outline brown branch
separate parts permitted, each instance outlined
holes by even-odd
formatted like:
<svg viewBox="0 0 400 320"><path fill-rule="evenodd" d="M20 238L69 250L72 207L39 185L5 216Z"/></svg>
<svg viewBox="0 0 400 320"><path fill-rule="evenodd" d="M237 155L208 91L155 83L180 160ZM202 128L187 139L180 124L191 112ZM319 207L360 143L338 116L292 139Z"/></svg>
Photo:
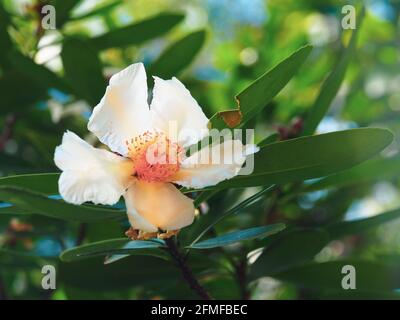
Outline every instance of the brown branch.
<svg viewBox="0 0 400 320"><path fill-rule="evenodd" d="M236 278L237 278L241 296L242 301L243 300L249 300L250 298L250 293L247 287L247 260L248 259L244 258L236 265L235 266Z"/></svg>
<svg viewBox="0 0 400 320"><path fill-rule="evenodd" d="M12 136L13 130L13 128L16 122L16 116L13 114L9 114L11 115L8 115L5 121L3 130L0 136L0 151L3 151L8 141Z"/></svg>
<svg viewBox="0 0 400 320"><path fill-rule="evenodd" d="M174 238L170 237L172 238L165 239L166 246L167 244L168 251L174 260L177 266L181 271L184 279L192 290L200 297L205 300L210 300L212 299L208 292L202 287L194 275L192 271L188 265L186 260L179 250L179 249L175 242Z"/></svg>
<svg viewBox="0 0 400 320"><path fill-rule="evenodd" d="M7 300L8 298L6 290L5 285L2 279L0 277L0 300Z"/></svg>

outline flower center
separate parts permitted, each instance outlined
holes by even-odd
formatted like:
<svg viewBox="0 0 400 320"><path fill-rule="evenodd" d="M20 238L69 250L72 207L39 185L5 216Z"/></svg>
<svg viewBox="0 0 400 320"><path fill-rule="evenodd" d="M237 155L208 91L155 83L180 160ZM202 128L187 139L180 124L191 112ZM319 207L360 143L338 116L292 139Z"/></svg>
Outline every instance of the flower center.
<svg viewBox="0 0 400 320"><path fill-rule="evenodd" d="M146 131L145 133L134 138L129 141L125 141L128 147L128 156L133 160L135 173L138 179L150 182L167 182L179 169L181 160L184 154L183 149L176 143L171 142L163 133Z"/></svg>

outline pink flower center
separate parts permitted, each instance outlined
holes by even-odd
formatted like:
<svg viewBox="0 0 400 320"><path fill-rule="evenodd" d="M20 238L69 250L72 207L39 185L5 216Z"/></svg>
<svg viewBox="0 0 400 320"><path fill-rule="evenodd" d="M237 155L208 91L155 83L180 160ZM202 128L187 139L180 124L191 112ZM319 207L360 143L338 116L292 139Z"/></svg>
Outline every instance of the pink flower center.
<svg viewBox="0 0 400 320"><path fill-rule="evenodd" d="M138 179L148 182L168 182L179 169L182 158L184 154L184 150L176 143L171 142L163 133L147 131L143 134L136 137L126 142L129 151L128 155L133 161L135 174Z"/></svg>

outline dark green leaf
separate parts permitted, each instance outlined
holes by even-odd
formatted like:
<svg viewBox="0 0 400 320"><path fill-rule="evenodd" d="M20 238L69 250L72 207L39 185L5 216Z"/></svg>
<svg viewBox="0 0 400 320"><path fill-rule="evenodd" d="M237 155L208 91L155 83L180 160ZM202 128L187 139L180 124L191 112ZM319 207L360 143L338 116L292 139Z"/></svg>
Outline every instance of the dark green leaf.
<svg viewBox="0 0 400 320"><path fill-rule="evenodd" d="M382 158L374 159L359 165L353 168L321 179L307 186L304 191L307 192L336 187L335 188L352 185L360 183L380 180L391 179L400 176L400 157L393 157L391 158Z"/></svg>
<svg viewBox="0 0 400 320"><path fill-rule="evenodd" d="M97 208L93 206L79 206L66 203L61 200L50 199L38 193L26 190L21 188L2 185L4 186L0 186L0 200L14 204L20 209L24 209L28 213L33 213L55 218L72 221L85 222L91 222L108 219L113 219L120 218L125 216L125 212L118 210L102 208Z"/></svg>
<svg viewBox="0 0 400 320"><path fill-rule="evenodd" d="M65 83L55 74L52 71L41 65L36 64L35 62L28 57L23 55L16 51L11 51L8 55L8 59L13 67L21 73L29 77L32 81L37 83L45 88L56 88L62 91L67 91L69 90Z"/></svg>
<svg viewBox="0 0 400 320"><path fill-rule="evenodd" d="M93 46L99 50L115 47L123 47L131 45L137 45L166 33L176 25L183 20L183 15L175 14L160 14L137 23L114 30L94 38L90 41Z"/></svg>
<svg viewBox="0 0 400 320"><path fill-rule="evenodd" d="M69 1L61 0L51 0L50 4L54 6L56 11L56 25L58 29L60 28L68 21L72 11L81 1L82 0L67 0Z"/></svg>
<svg viewBox="0 0 400 320"><path fill-rule="evenodd" d="M329 238L327 232L317 229L309 230L297 230L285 233L284 233L263 250L262 253L255 262L251 265L250 274L251 279L256 279L265 276L270 276L292 267L303 264L313 259L316 254L319 253L328 242Z"/></svg>
<svg viewBox="0 0 400 320"><path fill-rule="evenodd" d="M77 97L86 99L90 104L95 105L99 102L105 91L106 84L102 72L102 66L97 53L89 43L85 40L70 38L64 41L61 56L65 72L65 76L69 85L73 90Z"/></svg>
<svg viewBox="0 0 400 320"><path fill-rule="evenodd" d="M261 76L236 96L237 103L242 115L242 124L249 120L260 112L260 110L267 106L272 100L286 85L299 69L302 64L306 59L313 48L308 45L301 48L285 59L273 68Z"/></svg>
<svg viewBox="0 0 400 320"><path fill-rule="evenodd" d="M328 289L337 290L343 290L342 285L342 280L345 275L342 271L343 266L350 265L354 267L356 271L356 290L377 291L392 291L400 287L400 270L397 265L385 264L372 261L360 261L347 260L343 261L333 261L322 263L312 263L294 268L274 275L278 280L286 281L309 288L328 290Z"/></svg>
<svg viewBox="0 0 400 320"><path fill-rule="evenodd" d="M325 229L330 235L331 238L338 238L347 235L352 234L356 234L364 231L378 226L382 224L395 219L400 218L400 209L396 209L391 211L385 212L372 217L360 219L352 221L348 221L340 222L334 224L328 225Z"/></svg>
<svg viewBox="0 0 400 320"><path fill-rule="evenodd" d="M197 249L209 249L229 245L238 242L246 240L255 239L261 239L279 232L285 229L285 225L281 223L270 225L267 226L255 227L226 234L213 238L198 242L188 248Z"/></svg>
<svg viewBox="0 0 400 320"><path fill-rule="evenodd" d="M46 195L56 195L59 193L58 188L58 181L60 174L58 173L43 173L41 174L27 174L11 176L0 178L0 186L10 186L21 187L21 188L34 190L39 193Z"/></svg>
<svg viewBox="0 0 400 320"><path fill-rule="evenodd" d="M188 66L193 60L202 47L205 39L205 30L197 31L190 34L169 46L151 66L149 70L150 74L158 76L162 78L167 79L177 75Z"/></svg>
<svg viewBox="0 0 400 320"><path fill-rule="evenodd" d="M162 241L143 241L139 240L133 241L126 238L121 239L115 239L96 242L66 250L60 256L60 260L67 262L90 258L96 256L117 255L129 255L134 254L155 255L157 256L161 254L159 248L165 246Z"/></svg>
<svg viewBox="0 0 400 320"><path fill-rule="evenodd" d="M285 141L274 143L267 145L255 154L255 165L253 173L249 175L238 176L233 179L222 182L215 187L219 188L240 187L263 185L270 183L282 183L291 182L320 177L335 173L352 167L376 155L389 145L393 138L393 134L389 131L385 129L373 128L359 128L312 136L303 137Z"/></svg>

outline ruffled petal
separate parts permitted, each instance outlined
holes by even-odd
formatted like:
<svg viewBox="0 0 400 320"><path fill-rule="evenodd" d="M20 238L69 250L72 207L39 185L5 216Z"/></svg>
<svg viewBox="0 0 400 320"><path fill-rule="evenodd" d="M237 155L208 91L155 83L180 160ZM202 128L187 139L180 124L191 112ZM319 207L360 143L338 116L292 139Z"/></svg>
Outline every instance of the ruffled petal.
<svg viewBox="0 0 400 320"><path fill-rule="evenodd" d="M179 171L173 178L173 182L188 188L202 188L215 185L224 180L232 178L238 174L248 155L256 153L259 149L258 147L252 144L245 145L244 146L240 140L229 140L219 144L204 148L184 160Z"/></svg>
<svg viewBox="0 0 400 320"><path fill-rule="evenodd" d="M94 148L71 131L64 134L61 145L56 148L54 158L55 164L63 171L59 180L59 191L64 200L70 203L77 204L81 204L88 201L98 204L112 205L116 203L128 187L131 181L131 175L133 171L133 165L131 161L105 150Z"/></svg>
<svg viewBox="0 0 400 320"><path fill-rule="evenodd" d="M153 93L153 97L150 109L153 117L153 127L166 133L169 137L171 141L176 142L183 146L188 146L197 142L208 134L208 119L196 101L182 83L178 79L174 78L170 80L164 80L154 76L155 82Z"/></svg>
<svg viewBox="0 0 400 320"><path fill-rule="evenodd" d="M111 150L126 156L128 151L126 141L131 139L143 133L151 128L151 118L147 100L148 94L146 73L142 63L137 63L130 66L112 76L104 96L98 105L94 109L88 124L88 129L96 135L102 143L106 144Z"/></svg>

